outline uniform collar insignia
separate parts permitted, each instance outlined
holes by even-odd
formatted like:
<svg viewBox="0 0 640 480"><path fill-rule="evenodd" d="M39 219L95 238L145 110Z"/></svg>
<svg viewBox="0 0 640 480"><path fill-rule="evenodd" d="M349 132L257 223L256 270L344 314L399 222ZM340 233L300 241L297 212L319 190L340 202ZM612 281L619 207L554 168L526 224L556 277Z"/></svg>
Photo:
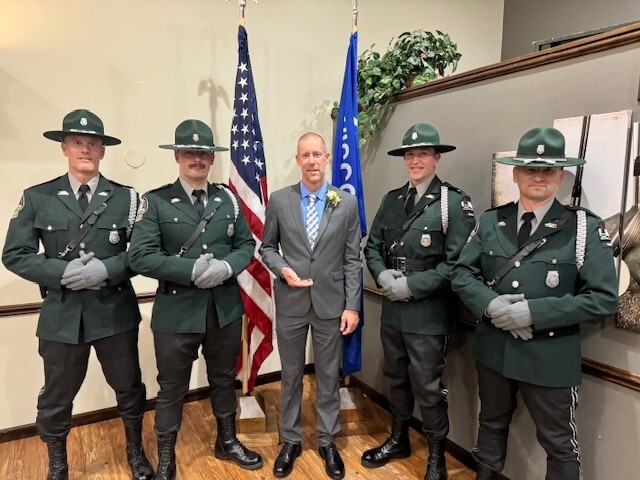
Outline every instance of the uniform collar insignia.
<svg viewBox="0 0 640 480"><path fill-rule="evenodd" d="M106 191L102 191L97 194L100 196L107 196L110 194Z"/></svg>
<svg viewBox="0 0 640 480"><path fill-rule="evenodd" d="M506 227L506 222L501 220L501 221L498 222L498 226L501 227Z"/></svg>
<svg viewBox="0 0 640 480"><path fill-rule="evenodd" d="M544 224L545 227L550 228L557 228L558 226L556 222L548 222Z"/></svg>
<svg viewBox="0 0 640 480"><path fill-rule="evenodd" d="M428 194L427 193L426 198L431 199L435 198L436 197L432 194Z"/></svg>
<svg viewBox="0 0 640 480"><path fill-rule="evenodd" d="M174 198L171 198L170 202L172 203L176 203L181 202L181 199L177 197L172 197Z"/></svg>
<svg viewBox="0 0 640 480"><path fill-rule="evenodd" d="M68 196L69 194L70 193L65 190L61 190L58 192L58 196Z"/></svg>
<svg viewBox="0 0 640 480"><path fill-rule="evenodd" d="M219 198L221 197L217 197L213 198L213 201L220 202L221 202L223 201Z"/></svg>

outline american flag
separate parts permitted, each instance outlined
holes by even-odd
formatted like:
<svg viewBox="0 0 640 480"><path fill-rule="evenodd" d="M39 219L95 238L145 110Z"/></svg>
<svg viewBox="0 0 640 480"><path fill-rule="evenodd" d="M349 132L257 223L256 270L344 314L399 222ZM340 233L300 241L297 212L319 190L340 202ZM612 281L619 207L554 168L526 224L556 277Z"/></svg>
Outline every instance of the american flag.
<svg viewBox="0 0 640 480"><path fill-rule="evenodd" d="M249 319L248 335L249 343L249 356L251 364L248 386L249 391L252 391L259 368L262 363L273 350L272 339L272 328L275 310L272 293L273 280L271 274L262 262L258 250L262 240L268 197L266 171L262 134L259 123L257 103L249 54L247 32L243 26L239 26L238 39L239 56L235 87L234 112L231 130L231 157L232 163L229 182L231 188L239 197L243 211L257 244L253 259L249 267L238 276L245 312ZM241 368L242 356L237 366Z"/></svg>

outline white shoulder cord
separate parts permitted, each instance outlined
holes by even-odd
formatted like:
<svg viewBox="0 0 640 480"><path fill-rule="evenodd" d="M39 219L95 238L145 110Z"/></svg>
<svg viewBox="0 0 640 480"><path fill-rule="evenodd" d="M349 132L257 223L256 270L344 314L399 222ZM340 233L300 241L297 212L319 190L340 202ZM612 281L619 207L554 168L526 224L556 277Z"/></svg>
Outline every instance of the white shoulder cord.
<svg viewBox="0 0 640 480"><path fill-rule="evenodd" d="M441 205L441 217L443 233L446 235L448 228L449 221L448 204L448 187L445 185L441 185L441 199L440 197Z"/></svg>
<svg viewBox="0 0 640 480"><path fill-rule="evenodd" d="M583 210L577 210L577 220L576 243L576 265L578 270L583 266L585 258L586 246L587 224L586 212Z"/></svg>
<svg viewBox="0 0 640 480"><path fill-rule="evenodd" d="M130 240L131 234L136 217L137 213L137 209L138 205L137 204L138 196L136 190L133 188L129 188L130 194L130 208L128 218L128 224L126 230L126 237L127 241Z"/></svg>
<svg viewBox="0 0 640 480"><path fill-rule="evenodd" d="M220 184L217 184L218 187L223 190L227 194L231 201L233 205L234 213L234 221L237 220L237 219L239 215L240 209L238 201L236 197L230 189L224 185Z"/></svg>

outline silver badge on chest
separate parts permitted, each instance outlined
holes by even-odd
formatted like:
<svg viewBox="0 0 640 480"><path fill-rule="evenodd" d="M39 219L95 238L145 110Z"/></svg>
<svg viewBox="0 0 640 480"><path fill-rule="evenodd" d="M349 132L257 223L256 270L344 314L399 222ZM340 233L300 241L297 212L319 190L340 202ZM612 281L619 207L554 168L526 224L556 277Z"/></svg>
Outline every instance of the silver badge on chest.
<svg viewBox="0 0 640 480"><path fill-rule="evenodd" d="M110 243L115 245L115 244L119 243L120 239L120 236L118 231L116 230L111 230L109 234L109 238L108 238Z"/></svg>
<svg viewBox="0 0 640 480"><path fill-rule="evenodd" d="M430 246L432 242L430 234L422 234L421 237L420 242L421 246L425 247L425 248Z"/></svg>
<svg viewBox="0 0 640 480"><path fill-rule="evenodd" d="M559 273L560 272L551 270L547 272L545 283L549 288L556 288L559 284Z"/></svg>
<svg viewBox="0 0 640 480"><path fill-rule="evenodd" d="M232 237L233 236L235 231L234 224L229 224L227 228L227 235L228 237Z"/></svg>

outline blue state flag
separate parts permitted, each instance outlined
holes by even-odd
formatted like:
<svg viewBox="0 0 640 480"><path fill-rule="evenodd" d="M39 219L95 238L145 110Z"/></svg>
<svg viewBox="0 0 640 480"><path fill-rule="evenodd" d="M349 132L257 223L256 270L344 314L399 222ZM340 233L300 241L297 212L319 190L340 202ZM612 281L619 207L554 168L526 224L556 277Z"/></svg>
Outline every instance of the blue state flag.
<svg viewBox="0 0 640 480"><path fill-rule="evenodd" d="M333 185L356 196L358 204L362 236L366 235L367 231L361 170L358 129L358 99L357 76L357 31L351 34L349 49L347 55L345 72L335 135L333 159L332 180ZM360 304L360 322L356 330L351 334L344 337L342 369L345 376L361 371L361 329L364 323L363 300L361 295Z"/></svg>

